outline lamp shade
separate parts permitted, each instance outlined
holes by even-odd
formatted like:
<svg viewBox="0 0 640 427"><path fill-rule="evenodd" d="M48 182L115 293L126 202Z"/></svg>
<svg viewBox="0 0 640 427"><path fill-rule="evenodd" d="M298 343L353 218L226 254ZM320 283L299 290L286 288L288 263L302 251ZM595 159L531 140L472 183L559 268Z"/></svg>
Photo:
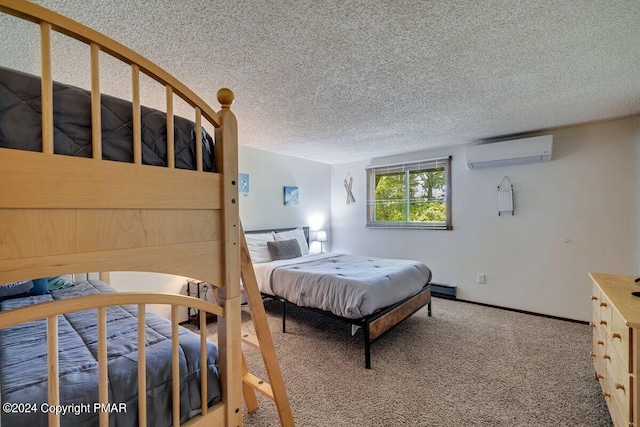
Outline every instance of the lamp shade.
<svg viewBox="0 0 640 427"><path fill-rule="evenodd" d="M321 242L326 242L327 240L327 234L325 230L318 230L316 234L316 239L314 240Z"/></svg>

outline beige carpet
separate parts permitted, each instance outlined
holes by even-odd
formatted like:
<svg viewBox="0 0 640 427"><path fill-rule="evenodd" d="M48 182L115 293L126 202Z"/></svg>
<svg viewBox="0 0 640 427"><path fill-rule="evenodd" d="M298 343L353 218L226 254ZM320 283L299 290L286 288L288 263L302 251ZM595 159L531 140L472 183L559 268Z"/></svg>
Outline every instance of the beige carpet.
<svg viewBox="0 0 640 427"><path fill-rule="evenodd" d="M372 370L365 370L361 331L351 338L351 325L294 308L288 310L287 334L281 333L280 304L273 302L265 305L296 424L301 427L452 426L612 426L590 359L591 331L587 325L546 318L442 299L434 298L433 317L427 317L426 307L372 345ZM280 425L274 403L258 395L262 408L251 414L245 413L245 426L270 427ZM243 344L250 370L265 380L260 352ZM252 331L250 317L245 315L243 329ZM210 331L215 334L215 324L209 324Z"/></svg>

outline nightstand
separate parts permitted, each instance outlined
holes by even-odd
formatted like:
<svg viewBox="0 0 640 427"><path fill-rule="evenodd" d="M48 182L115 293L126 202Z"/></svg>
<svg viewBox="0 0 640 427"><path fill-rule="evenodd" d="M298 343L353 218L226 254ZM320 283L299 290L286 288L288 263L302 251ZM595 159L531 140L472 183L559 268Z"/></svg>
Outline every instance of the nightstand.
<svg viewBox="0 0 640 427"><path fill-rule="evenodd" d="M212 299L215 300L216 296L215 288L206 282L195 280L187 280L187 296L192 296L204 300L211 301L211 299L207 297L210 292L213 297ZM199 318L200 310L188 306L188 322L196 324L199 330ZM207 313L207 322L216 320L217 316L212 313Z"/></svg>

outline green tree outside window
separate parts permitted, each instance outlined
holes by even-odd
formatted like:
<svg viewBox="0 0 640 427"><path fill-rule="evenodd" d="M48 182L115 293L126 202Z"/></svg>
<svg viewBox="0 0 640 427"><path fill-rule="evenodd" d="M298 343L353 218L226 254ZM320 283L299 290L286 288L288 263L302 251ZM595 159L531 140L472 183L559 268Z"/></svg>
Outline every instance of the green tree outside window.
<svg viewBox="0 0 640 427"><path fill-rule="evenodd" d="M369 168L367 172L368 187L367 198L367 225L375 227L389 227L451 229L450 212L450 158L422 162Z"/></svg>

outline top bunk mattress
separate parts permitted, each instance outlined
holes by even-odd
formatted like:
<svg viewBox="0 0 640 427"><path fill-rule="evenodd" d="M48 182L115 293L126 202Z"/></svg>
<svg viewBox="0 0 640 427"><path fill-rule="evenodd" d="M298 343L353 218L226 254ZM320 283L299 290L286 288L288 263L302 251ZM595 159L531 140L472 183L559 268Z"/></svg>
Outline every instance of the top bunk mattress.
<svg viewBox="0 0 640 427"><path fill-rule="evenodd" d="M0 147L42 152L41 78L0 66ZM54 153L82 157L92 157L91 92L80 88L55 82L53 86L54 131ZM102 147L103 159L133 163L133 123L132 102L101 94ZM142 162L149 165L167 166L167 140L166 114L158 110L141 106ZM175 168L196 170L196 128L194 123L182 117L174 116ZM202 129L203 171L215 171L213 138Z"/></svg>

